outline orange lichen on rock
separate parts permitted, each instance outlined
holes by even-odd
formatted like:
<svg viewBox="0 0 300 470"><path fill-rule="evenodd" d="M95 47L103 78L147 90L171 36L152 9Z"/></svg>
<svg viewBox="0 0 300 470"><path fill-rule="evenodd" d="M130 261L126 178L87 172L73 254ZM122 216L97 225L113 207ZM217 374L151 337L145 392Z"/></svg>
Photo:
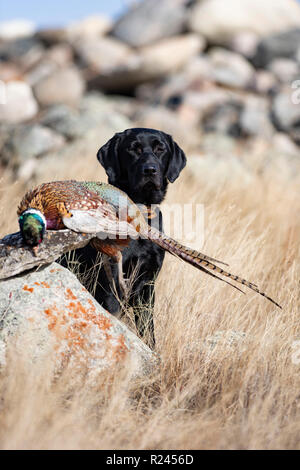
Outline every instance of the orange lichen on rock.
<svg viewBox="0 0 300 470"><path fill-rule="evenodd" d="M56 336L59 346L65 340L68 349L67 353L68 357L75 354L80 354L82 360L83 358L82 353L86 353L90 359L97 357L97 351L93 348L98 347L102 358L107 358L108 362L112 361L121 361L128 352L128 348L125 343L125 338L123 334L118 337L113 337L110 331L112 324L110 318L104 314L98 313L95 305L91 299L87 299L88 306L84 306L77 298L70 289L65 289L65 296L71 301L65 306L58 308L55 304L45 309L44 312L47 316L48 320L48 329ZM92 330L95 327L101 331L102 337ZM60 352L63 359L66 354L65 350ZM100 341L99 345L95 346L96 342Z"/></svg>
<svg viewBox="0 0 300 470"><path fill-rule="evenodd" d="M29 285L24 285L23 290L31 293L34 291L34 288L30 287L27 286Z"/></svg>
<svg viewBox="0 0 300 470"><path fill-rule="evenodd" d="M125 338L123 334L120 334L118 338L117 344L114 349L113 354L116 360L119 361L124 359L128 351L128 348L125 343Z"/></svg>
<svg viewBox="0 0 300 470"><path fill-rule="evenodd" d="M41 285L46 288L50 288L50 286L47 282L43 281L42 283L41 281Z"/></svg>
<svg viewBox="0 0 300 470"><path fill-rule="evenodd" d="M72 289L67 288L66 291L65 295L67 299L69 299L76 300L77 298L73 293L71 290Z"/></svg>

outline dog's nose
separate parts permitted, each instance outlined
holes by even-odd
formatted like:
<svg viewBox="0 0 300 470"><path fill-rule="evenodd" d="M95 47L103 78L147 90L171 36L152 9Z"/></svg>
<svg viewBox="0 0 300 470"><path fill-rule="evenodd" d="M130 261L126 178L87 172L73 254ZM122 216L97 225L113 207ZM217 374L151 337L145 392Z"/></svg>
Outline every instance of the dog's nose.
<svg viewBox="0 0 300 470"><path fill-rule="evenodd" d="M149 176L154 175L157 173L157 168L153 165L148 165L143 167L143 173L145 176Z"/></svg>

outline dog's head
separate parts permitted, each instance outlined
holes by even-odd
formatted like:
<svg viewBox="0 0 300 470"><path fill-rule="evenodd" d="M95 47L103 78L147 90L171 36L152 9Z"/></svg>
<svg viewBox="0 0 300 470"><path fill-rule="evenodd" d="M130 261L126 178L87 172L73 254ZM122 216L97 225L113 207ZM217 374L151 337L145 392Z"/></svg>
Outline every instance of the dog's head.
<svg viewBox="0 0 300 470"><path fill-rule="evenodd" d="M150 205L160 203L164 198L167 188L168 182L172 183L175 181L186 164L186 158L184 153L174 141L171 136L161 131L145 128L132 128L116 134L103 146L99 150L96 157L105 169L108 176L109 183L125 191L134 202Z"/></svg>

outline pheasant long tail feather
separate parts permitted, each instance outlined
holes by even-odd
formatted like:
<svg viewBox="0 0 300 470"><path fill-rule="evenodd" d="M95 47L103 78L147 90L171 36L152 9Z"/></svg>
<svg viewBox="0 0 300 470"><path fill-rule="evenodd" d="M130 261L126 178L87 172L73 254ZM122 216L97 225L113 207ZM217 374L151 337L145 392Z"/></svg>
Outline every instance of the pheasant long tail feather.
<svg viewBox="0 0 300 470"><path fill-rule="evenodd" d="M178 242L156 230L152 228L148 233L148 237L155 243L173 255L178 257L204 272L229 284L236 289L240 290L238 287L215 274L218 273L251 289L276 305L277 307L282 308L278 303L261 291L259 289L256 284L250 282L240 277L225 271L211 262L212 258L206 256L197 251L186 247ZM214 270L213 274L210 270Z"/></svg>

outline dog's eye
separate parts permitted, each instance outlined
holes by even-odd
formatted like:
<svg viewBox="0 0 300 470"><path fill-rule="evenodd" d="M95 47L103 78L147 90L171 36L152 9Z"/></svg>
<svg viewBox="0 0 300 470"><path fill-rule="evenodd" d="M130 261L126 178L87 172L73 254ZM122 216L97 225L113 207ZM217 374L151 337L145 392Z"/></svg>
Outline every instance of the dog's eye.
<svg viewBox="0 0 300 470"><path fill-rule="evenodd" d="M141 155L142 153L142 148L138 146L132 146L128 148L128 150L131 154L133 152L134 154Z"/></svg>
<svg viewBox="0 0 300 470"><path fill-rule="evenodd" d="M155 155L156 154L160 154L164 151L164 147L162 146L156 146L154 150Z"/></svg>

